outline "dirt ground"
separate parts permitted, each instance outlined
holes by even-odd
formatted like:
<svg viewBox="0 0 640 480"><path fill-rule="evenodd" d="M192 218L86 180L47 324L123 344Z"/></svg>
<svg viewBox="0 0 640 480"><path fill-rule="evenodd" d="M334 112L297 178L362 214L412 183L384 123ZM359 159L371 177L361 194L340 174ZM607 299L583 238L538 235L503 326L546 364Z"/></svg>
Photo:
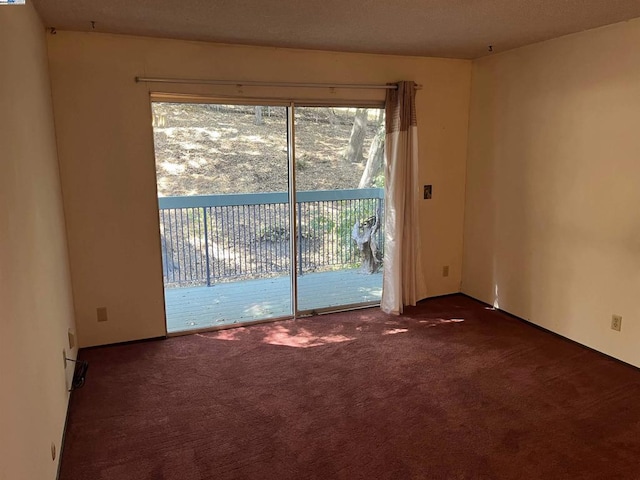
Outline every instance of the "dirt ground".
<svg viewBox="0 0 640 480"><path fill-rule="evenodd" d="M159 103L154 103L154 132L158 191L160 196L172 196L286 191L288 186L286 110L282 107L262 107L262 124L256 124L256 114L253 107ZM324 107L296 108L296 178L298 190L335 189L356 188L363 172L371 141L377 130L378 115L375 109L370 109L368 126L361 161L353 163L343 160L342 155L349 141L355 109L331 109Z"/></svg>

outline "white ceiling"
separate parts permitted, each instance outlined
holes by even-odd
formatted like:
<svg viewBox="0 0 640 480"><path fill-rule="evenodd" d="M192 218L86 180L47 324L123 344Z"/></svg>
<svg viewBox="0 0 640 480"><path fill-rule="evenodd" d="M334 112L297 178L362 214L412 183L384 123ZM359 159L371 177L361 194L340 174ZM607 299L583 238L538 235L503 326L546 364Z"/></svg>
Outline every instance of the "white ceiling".
<svg viewBox="0 0 640 480"><path fill-rule="evenodd" d="M640 0L321 0L32 0L46 25L62 30L92 31L91 21L95 21L95 31L102 32L254 45L343 51L461 58L475 58L489 54L489 44L497 52L600 26L640 17Z"/></svg>

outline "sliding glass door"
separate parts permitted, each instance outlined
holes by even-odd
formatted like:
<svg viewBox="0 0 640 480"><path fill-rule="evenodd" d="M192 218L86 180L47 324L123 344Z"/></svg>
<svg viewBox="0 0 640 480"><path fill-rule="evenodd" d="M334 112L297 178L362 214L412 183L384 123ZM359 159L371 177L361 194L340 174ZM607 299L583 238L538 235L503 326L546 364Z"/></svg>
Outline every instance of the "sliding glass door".
<svg viewBox="0 0 640 480"><path fill-rule="evenodd" d="M380 302L382 288L382 259L383 169L384 149L383 110L373 108L295 107L295 144L297 243L297 280L298 310L303 313L316 313Z"/></svg>
<svg viewBox="0 0 640 480"><path fill-rule="evenodd" d="M160 229L168 333L191 331L361 306L380 302L382 284L383 140L383 112L379 109L249 105L197 104L153 102L153 109Z"/></svg>
<svg viewBox="0 0 640 480"><path fill-rule="evenodd" d="M172 333L292 316L289 202L287 108L280 106L164 103L153 103L154 132L167 331Z"/></svg>

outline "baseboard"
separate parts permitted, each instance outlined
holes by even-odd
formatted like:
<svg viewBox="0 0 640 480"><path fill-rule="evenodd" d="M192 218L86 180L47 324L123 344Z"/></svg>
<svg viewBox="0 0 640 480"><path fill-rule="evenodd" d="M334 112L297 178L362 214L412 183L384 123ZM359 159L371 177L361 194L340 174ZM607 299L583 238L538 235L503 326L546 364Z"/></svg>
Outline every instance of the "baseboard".
<svg viewBox="0 0 640 480"><path fill-rule="evenodd" d="M141 343L162 340L164 340L168 337L164 336L157 336L148 338L132 340L112 343L97 345L88 346L79 348L79 351L97 349L106 347L126 345Z"/></svg>
<svg viewBox="0 0 640 480"><path fill-rule="evenodd" d="M62 434L60 446L57 459L57 463L56 480L59 480L61 471L62 457L63 459L65 441L68 421L69 417L70 410L71 396L73 392L69 392L68 396L65 417L65 421L64 421Z"/></svg>
<svg viewBox="0 0 640 480"><path fill-rule="evenodd" d="M431 300L444 298L451 297L459 295L463 295L468 297L468 295L462 294L464 293L457 291L459 292L454 292L437 295L426 297L422 299L421 299L416 303L420 304L419 303Z"/></svg>
<svg viewBox="0 0 640 480"><path fill-rule="evenodd" d="M574 340L528 320L522 318L507 311L499 308L495 308L494 306L474 297L463 292L460 292L460 294L472 300L476 301L510 317L516 320L524 323L539 330L543 331L582 348L596 353L602 356L633 369L636 371L640 371L640 367L634 365L612 356Z"/></svg>

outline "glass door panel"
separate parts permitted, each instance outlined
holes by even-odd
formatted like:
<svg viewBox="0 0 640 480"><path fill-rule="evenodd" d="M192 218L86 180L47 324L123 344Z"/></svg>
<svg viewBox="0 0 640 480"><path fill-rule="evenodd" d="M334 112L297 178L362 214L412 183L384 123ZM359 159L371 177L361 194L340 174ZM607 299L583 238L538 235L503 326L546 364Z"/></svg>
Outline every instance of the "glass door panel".
<svg viewBox="0 0 640 480"><path fill-rule="evenodd" d="M345 307L379 303L382 291L383 207L384 113L383 109L367 108L295 107L296 226L297 284L297 311L309 313Z"/></svg>
<svg viewBox="0 0 640 480"><path fill-rule="evenodd" d="M169 333L292 316L289 194L288 190L287 108L279 106L196 104L156 102L152 103L167 329Z"/></svg>

